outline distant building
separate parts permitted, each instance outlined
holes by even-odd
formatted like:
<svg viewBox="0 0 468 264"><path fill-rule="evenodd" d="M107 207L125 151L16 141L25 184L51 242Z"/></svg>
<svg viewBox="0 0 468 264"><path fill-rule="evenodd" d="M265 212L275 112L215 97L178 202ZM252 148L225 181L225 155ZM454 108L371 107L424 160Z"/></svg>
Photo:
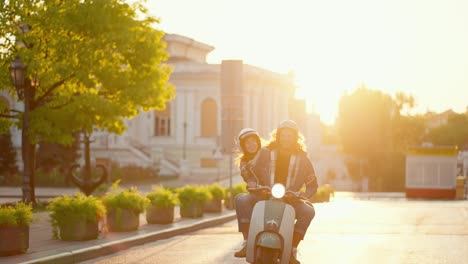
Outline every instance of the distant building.
<svg viewBox="0 0 468 264"><path fill-rule="evenodd" d="M435 114L432 115L429 119L427 123L427 129L431 129L442 125L446 125L448 122L448 120L449 116L455 113L453 110L449 109L441 113Z"/></svg>
<svg viewBox="0 0 468 264"><path fill-rule="evenodd" d="M142 113L137 117L127 121L128 128L123 135L119 136L101 133L103 140L95 143L93 147L93 156L98 157L108 157L122 164L131 163L137 163L141 166L159 166L162 174L185 174L189 175L206 174L214 174L218 172L217 164L212 155L216 149L221 147L222 125L222 115L221 64L207 64L206 59L207 54L212 51L213 47L184 36L173 34L166 34L164 39L167 43L167 50L170 55L169 64L173 66L170 82L176 86L176 98L167 103L165 110ZM267 139L270 133L280 121L290 117L289 102L294 99L295 87L293 81L289 76L276 73L249 65L243 64L243 127L251 127L257 129L262 136ZM225 160L220 166L228 166Z"/></svg>
<svg viewBox="0 0 468 264"><path fill-rule="evenodd" d="M412 147L408 149L406 160L406 196L410 198L437 198L454 199L456 194L457 159L458 151L457 147L438 146L433 147Z"/></svg>

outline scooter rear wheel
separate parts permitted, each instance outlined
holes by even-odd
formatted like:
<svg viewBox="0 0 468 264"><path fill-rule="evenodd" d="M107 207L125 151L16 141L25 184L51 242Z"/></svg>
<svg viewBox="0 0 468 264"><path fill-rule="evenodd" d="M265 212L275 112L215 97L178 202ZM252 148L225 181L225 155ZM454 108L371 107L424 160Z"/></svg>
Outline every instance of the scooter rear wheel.
<svg viewBox="0 0 468 264"><path fill-rule="evenodd" d="M280 251L277 249L273 249L259 246L256 251L256 255L255 264L279 264L280 262Z"/></svg>

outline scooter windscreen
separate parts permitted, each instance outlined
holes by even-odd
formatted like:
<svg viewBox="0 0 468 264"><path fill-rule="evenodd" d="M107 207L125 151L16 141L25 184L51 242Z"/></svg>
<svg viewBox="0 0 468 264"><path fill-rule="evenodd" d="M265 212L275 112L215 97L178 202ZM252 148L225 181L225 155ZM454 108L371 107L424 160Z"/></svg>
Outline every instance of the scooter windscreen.
<svg viewBox="0 0 468 264"><path fill-rule="evenodd" d="M285 194L285 187L281 183L277 183L273 185L272 190L271 192L273 197L278 199L282 198Z"/></svg>

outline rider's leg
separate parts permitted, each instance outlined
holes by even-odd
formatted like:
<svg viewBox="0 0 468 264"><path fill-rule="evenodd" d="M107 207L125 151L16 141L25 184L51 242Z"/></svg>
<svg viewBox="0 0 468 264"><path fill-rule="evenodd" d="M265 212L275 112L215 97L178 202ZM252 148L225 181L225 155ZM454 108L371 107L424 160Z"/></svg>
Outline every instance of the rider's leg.
<svg viewBox="0 0 468 264"><path fill-rule="evenodd" d="M294 235L293 233L292 251L290 263L297 264L301 263L297 259L297 248L301 240L303 240L305 234L311 222L315 215L315 211L312 205L308 205L302 202L294 205L297 220L295 226Z"/></svg>
<svg viewBox="0 0 468 264"><path fill-rule="evenodd" d="M236 257L246 257L246 242L248 238L248 234L250 223L250 219L252 214L253 208L258 200L258 196L251 194L240 194L236 196L236 213L238 220L238 226L239 232L242 232L244 240L244 242L241 249L234 253Z"/></svg>
<svg viewBox="0 0 468 264"><path fill-rule="evenodd" d="M236 213L237 215L239 232L246 232L248 232L248 228L250 223L250 221L252 214L253 209L256 203L262 199L263 198L258 195L249 193L250 194L240 194L236 196ZM246 235L247 238L247 233L245 233Z"/></svg>
<svg viewBox="0 0 468 264"><path fill-rule="evenodd" d="M313 206L303 203L299 203L295 205L294 205L296 216L297 221L296 221L293 239L293 247L296 247L303 238L311 222L315 215L315 211Z"/></svg>
<svg viewBox="0 0 468 264"><path fill-rule="evenodd" d="M257 201L256 195L248 194L243 193L245 194L240 194L236 196L235 200L236 204L236 213L238 221L238 226L239 232L241 232L244 234L246 239L247 237L246 231L247 233L249 229L245 229L248 227L254 206Z"/></svg>

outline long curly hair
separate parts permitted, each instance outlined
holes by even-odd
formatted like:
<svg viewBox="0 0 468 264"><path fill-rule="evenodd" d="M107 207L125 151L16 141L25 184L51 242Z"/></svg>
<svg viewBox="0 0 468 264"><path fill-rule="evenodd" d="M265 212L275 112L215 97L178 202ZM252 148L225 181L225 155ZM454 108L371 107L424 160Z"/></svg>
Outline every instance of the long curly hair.
<svg viewBox="0 0 468 264"><path fill-rule="evenodd" d="M297 132L296 135L297 139L296 142L292 148L292 152L295 154L300 154L298 153L306 152L306 146L304 142L304 137L301 132ZM270 149L277 149L279 146L278 133L279 129L275 129L270 135L270 139L266 146Z"/></svg>

